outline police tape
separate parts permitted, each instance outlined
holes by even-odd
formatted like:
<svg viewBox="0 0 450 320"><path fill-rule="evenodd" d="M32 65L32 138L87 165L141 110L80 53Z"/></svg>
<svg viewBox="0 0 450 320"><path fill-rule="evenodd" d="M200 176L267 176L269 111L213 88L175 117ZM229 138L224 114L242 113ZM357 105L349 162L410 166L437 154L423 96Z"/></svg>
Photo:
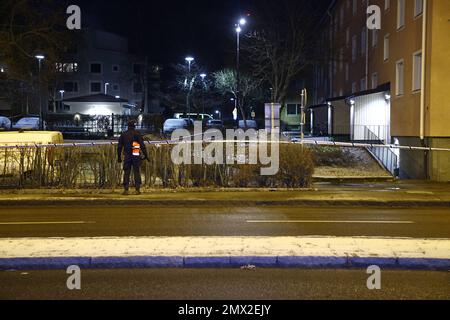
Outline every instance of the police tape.
<svg viewBox="0 0 450 320"><path fill-rule="evenodd" d="M319 141L317 140L301 140L293 142L292 141L266 140L268 141L258 140L253 141L251 140L191 140L184 139L190 137L184 137L179 140L169 140L147 141L143 142L147 145L161 146L164 145L173 145L185 143L214 143L233 144L268 143L303 145L308 145L330 147L353 148L377 148L395 150L425 151L430 152L450 152L450 148L437 148L429 147L407 146L384 144L358 143L350 142ZM106 142L71 143L47 144L35 144L9 145L0 145L0 150L9 149L49 148L59 148L82 147L113 146L119 145L117 141L110 141Z"/></svg>

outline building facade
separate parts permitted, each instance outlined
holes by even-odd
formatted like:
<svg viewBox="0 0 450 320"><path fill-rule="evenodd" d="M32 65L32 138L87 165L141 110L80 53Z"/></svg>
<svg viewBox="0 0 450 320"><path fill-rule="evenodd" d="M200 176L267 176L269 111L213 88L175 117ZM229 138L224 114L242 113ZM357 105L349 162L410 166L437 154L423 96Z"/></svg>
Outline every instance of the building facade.
<svg viewBox="0 0 450 320"><path fill-rule="evenodd" d="M450 148L450 106L446 99L446 93L450 80L450 0L337 0L332 3L320 26L320 48L326 48L326 53L315 67L314 91L311 112L314 119L314 112L320 112L320 120L326 113L328 120L328 134L347 136L352 140L380 140L387 144ZM450 181L450 154L446 152L399 151L397 155L401 177ZM367 27L368 7L376 5L381 11L381 29L371 30Z"/></svg>
<svg viewBox="0 0 450 320"><path fill-rule="evenodd" d="M66 55L64 60L55 65L58 74L55 87L60 94L59 100L68 100L76 98L102 94L125 100L133 107L132 114L149 113L160 113L158 100L151 98L149 90L155 86L152 82L159 80L159 68L150 66L145 58L130 53L127 39L107 32L90 29L86 29L79 34L74 51ZM56 102L54 108L50 107L50 112L61 113L71 112L64 109L64 104Z"/></svg>

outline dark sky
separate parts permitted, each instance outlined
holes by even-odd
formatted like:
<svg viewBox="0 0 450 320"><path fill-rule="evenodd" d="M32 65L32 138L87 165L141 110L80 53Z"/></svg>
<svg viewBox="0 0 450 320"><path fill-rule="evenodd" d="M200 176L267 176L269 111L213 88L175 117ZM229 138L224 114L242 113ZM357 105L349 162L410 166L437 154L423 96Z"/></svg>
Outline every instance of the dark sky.
<svg viewBox="0 0 450 320"><path fill-rule="evenodd" d="M185 55L193 55L199 63L213 69L220 68L229 63L234 51L234 24L241 15L251 13L252 9L247 0L94 0L79 0L73 2L80 5L85 24L126 36L139 49L147 53L151 61L165 64L169 63L184 62ZM322 5L326 5L331 0L314 0ZM297 0L301 1L312 1L310 0Z"/></svg>

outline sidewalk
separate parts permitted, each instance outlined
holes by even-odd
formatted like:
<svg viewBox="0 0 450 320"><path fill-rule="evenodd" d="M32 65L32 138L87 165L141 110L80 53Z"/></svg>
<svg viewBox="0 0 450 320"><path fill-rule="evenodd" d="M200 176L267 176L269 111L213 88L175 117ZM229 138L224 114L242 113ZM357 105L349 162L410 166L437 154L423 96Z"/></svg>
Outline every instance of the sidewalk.
<svg viewBox="0 0 450 320"><path fill-rule="evenodd" d="M433 270L448 270L450 266L450 258L449 254L450 240L440 239L369 238L363 237L123 237L121 238L42 238L0 239L0 270L41 269L61 269L74 264L84 268L231 268L241 267L304 268L359 268L374 265L385 268Z"/></svg>
<svg viewBox="0 0 450 320"><path fill-rule="evenodd" d="M347 184L343 185L323 184L318 184L312 189L216 189L151 189L143 190L143 194L139 196L132 195L128 196L121 195L121 190L91 190L87 189L73 190L38 189L26 190L0 190L0 205L6 206L57 205L99 206L104 205L155 205L192 206L208 205L233 206L251 206L262 205L285 206L293 205L324 206L336 205L343 206L389 206L396 207L427 206L450 207L450 184L436 184L424 182L385 182L372 184Z"/></svg>

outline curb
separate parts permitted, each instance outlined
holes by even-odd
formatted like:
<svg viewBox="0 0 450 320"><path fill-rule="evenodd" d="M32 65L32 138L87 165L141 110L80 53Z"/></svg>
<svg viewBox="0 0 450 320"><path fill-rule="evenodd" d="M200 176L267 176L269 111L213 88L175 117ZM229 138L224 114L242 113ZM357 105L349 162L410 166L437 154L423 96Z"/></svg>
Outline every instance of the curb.
<svg viewBox="0 0 450 320"><path fill-rule="evenodd" d="M9 200L0 200L0 205L13 207L32 206L56 206L60 205L67 206L105 206L124 205L143 206L206 206L210 205L223 206L357 206L382 207L450 207L450 201L428 200L417 200L405 201L397 200L393 201L373 200L313 200L309 199L303 200L213 200L148 200L130 197L129 200L121 199L67 199L51 199L39 200L35 199Z"/></svg>
<svg viewBox="0 0 450 320"><path fill-rule="evenodd" d="M364 268L373 265L390 269L450 271L450 259L417 258L413 258L337 257L295 256L264 256L238 257L234 256L216 257L149 257L60 257L38 258L0 258L0 271L17 270L54 270L65 269L73 264L86 269L107 269L160 268L236 268L248 266L253 266L263 268L322 268L341 269Z"/></svg>

